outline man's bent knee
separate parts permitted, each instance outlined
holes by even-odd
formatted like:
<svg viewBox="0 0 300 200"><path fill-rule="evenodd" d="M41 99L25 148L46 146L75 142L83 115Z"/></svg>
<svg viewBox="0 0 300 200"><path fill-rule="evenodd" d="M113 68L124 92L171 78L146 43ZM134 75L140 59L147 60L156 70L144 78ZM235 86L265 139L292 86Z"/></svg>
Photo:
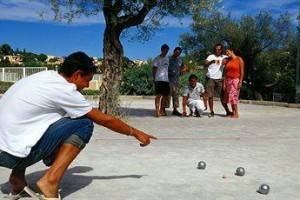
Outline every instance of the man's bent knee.
<svg viewBox="0 0 300 200"><path fill-rule="evenodd" d="M80 136L73 134L63 143L71 144L77 147L82 150L83 149L84 149L86 145L86 141L85 143Z"/></svg>
<svg viewBox="0 0 300 200"><path fill-rule="evenodd" d="M80 126L71 134L74 134L78 136L86 143L88 143L92 135L94 127L93 123L94 122L89 119L85 118L84 118L77 122L82 124L78 125Z"/></svg>

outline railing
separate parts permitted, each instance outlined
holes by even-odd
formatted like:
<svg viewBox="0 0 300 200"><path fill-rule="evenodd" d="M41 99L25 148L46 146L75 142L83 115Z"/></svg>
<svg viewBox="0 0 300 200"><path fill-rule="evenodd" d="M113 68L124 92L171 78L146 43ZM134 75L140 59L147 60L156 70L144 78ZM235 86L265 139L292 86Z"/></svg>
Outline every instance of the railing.
<svg viewBox="0 0 300 200"><path fill-rule="evenodd" d="M33 74L38 72L48 70L48 68L46 67L6 67L4 68L0 68L0 81L9 82L15 82L25 77Z"/></svg>
<svg viewBox="0 0 300 200"><path fill-rule="evenodd" d="M46 67L6 67L4 68L0 68L0 81L7 82L13 82L13 83L25 77L29 76L33 74L41 71L48 70L48 68ZM102 74L96 74L93 76L93 80L90 82L90 86L86 89L97 90L98 90L102 82Z"/></svg>

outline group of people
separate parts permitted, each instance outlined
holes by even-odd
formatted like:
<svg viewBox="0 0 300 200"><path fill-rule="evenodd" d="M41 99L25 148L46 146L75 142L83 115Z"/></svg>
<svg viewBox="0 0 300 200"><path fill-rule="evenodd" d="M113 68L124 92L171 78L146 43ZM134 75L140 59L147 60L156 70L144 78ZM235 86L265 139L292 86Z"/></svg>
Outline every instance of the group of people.
<svg viewBox="0 0 300 200"><path fill-rule="evenodd" d="M153 78L155 85L155 91L156 95L155 100L155 108L157 117L164 116L166 115L166 108L170 108L171 99L172 97L173 109L172 115L181 116L181 113L176 109L179 108L180 85L180 81L179 76L184 73L188 71L188 67L183 63L179 57L182 51L180 47L175 48L172 55L168 57L169 46L166 44L161 45L161 54L154 59L152 71Z"/></svg>
<svg viewBox="0 0 300 200"><path fill-rule="evenodd" d="M147 134L110 115L105 114L90 104L79 91L88 86L96 70L91 58L82 52L75 52L67 57L64 61L58 72L49 70L37 73L20 80L10 87L0 100L0 166L12 169L9 179L12 190L8 197L13 200L29 195L37 199L48 200L61 199L59 192L59 184L63 175L68 167L90 140L93 132L93 123L101 125L121 134L134 137L140 142L141 147L147 146L155 136ZM214 116L213 103L214 93L223 93L221 100L228 117L238 118L237 104L244 73L244 61L231 49L226 50L227 56L222 55L222 44L215 45L215 53L207 58L205 65L208 69L206 88L207 92L196 76L192 74L189 78L189 85L185 88L183 96L183 114L179 113L177 109L179 105L180 74L187 72L188 68L179 58L182 50L179 46L174 49L172 56L167 57L169 46L164 44L161 48L161 54L155 58L153 66L153 78L155 82L155 90L156 94L155 103L156 113L158 117L166 115L166 110L170 105L170 97L173 97L173 115L187 115L186 106L190 107L190 114L198 116L207 108L206 93L207 93L210 110L210 115ZM26 168L42 160L50 169L37 181L36 186L41 191L33 191L27 184L25 177ZM228 108L227 103L232 104L232 112ZM222 80L223 69L225 75Z"/></svg>
<svg viewBox="0 0 300 200"><path fill-rule="evenodd" d="M179 107L180 75L188 71L188 67L179 59L182 50L179 46L175 48L172 55L168 57L169 46L166 44L161 45L161 53L154 59L152 71L155 88L155 109L157 117L166 116L166 108L170 108L170 99L173 99L173 110L172 115L181 116L187 116L186 106L189 108L189 115L201 117L203 111L207 109L207 101L210 109L209 117L214 117L214 97L216 94L220 97L222 105L226 112L226 117L235 118L239 118L238 109L238 104L239 94L244 76L244 62L234 49L230 48L226 49L226 55L223 54L223 48L222 44L218 43L214 45L214 53L208 56L204 64L207 69L205 88L198 80L197 76L192 73L189 77L189 84L185 87L182 100L183 113L178 112L177 108ZM231 112L227 105L231 103Z"/></svg>

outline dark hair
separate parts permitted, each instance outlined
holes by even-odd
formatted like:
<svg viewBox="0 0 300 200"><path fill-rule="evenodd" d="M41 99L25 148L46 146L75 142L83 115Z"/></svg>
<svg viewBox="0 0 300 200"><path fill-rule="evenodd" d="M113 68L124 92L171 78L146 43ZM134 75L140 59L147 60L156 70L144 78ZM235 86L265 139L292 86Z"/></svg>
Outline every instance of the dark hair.
<svg viewBox="0 0 300 200"><path fill-rule="evenodd" d="M197 80L198 80L198 78L195 74L191 74L189 77L189 81L190 80L194 78Z"/></svg>
<svg viewBox="0 0 300 200"><path fill-rule="evenodd" d="M214 46L214 51L213 49L214 53L217 46L221 46L221 54L223 54L223 45L220 43L216 43Z"/></svg>
<svg viewBox="0 0 300 200"><path fill-rule="evenodd" d="M66 57L62 65L57 72L62 73L67 77L71 77L73 73L77 71L78 70L80 70L82 75L87 75L91 73L96 73L96 68L91 58L86 54L82 52L75 52Z"/></svg>
<svg viewBox="0 0 300 200"><path fill-rule="evenodd" d="M182 48L180 47L176 47L173 52L177 51L178 49L181 53L182 52Z"/></svg>
<svg viewBox="0 0 300 200"><path fill-rule="evenodd" d="M236 49L233 47L229 47L226 49L233 51L233 52L236 56L240 56L240 52Z"/></svg>
<svg viewBox="0 0 300 200"><path fill-rule="evenodd" d="M161 51L165 49L169 50L169 46L167 44L163 44L161 47Z"/></svg>
<svg viewBox="0 0 300 200"><path fill-rule="evenodd" d="M223 49L223 45L220 43L216 43L214 46L214 51L217 46L221 46L221 49Z"/></svg>

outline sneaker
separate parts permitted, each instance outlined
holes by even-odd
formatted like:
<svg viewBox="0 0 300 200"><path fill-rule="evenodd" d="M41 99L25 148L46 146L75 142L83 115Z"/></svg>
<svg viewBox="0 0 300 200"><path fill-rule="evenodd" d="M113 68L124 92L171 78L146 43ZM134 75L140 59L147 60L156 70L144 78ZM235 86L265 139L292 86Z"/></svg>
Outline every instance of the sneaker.
<svg viewBox="0 0 300 200"><path fill-rule="evenodd" d="M182 114L176 110L175 109L172 113L172 115L178 116L182 116Z"/></svg>
<svg viewBox="0 0 300 200"><path fill-rule="evenodd" d="M214 115L214 112L212 112L208 114L208 117L214 117L215 113Z"/></svg>

